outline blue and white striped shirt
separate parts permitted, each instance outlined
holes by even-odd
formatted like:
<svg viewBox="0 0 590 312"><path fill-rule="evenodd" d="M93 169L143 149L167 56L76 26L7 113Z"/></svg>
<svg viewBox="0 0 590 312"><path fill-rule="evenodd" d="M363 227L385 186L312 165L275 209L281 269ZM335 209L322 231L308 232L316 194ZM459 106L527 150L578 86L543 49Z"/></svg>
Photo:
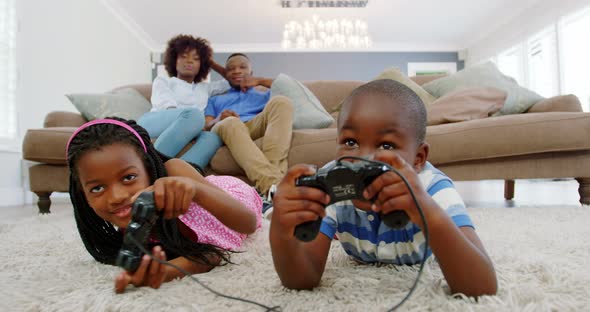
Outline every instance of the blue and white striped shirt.
<svg viewBox="0 0 590 312"><path fill-rule="evenodd" d="M336 203L326 207L326 215L322 221L320 232L324 234L331 239L336 235L347 254L359 261L370 263L377 262L397 264L413 264L420 263L423 257L425 238L420 228L410 221L404 229L395 230L382 223L379 214L371 211L365 211L355 208L353 203L349 200ZM454 187L451 179L428 162L418 176L423 186L438 205L444 209L458 227L468 226L473 227L472 221L468 215L463 201ZM427 249L428 257L431 253L431 249Z"/></svg>

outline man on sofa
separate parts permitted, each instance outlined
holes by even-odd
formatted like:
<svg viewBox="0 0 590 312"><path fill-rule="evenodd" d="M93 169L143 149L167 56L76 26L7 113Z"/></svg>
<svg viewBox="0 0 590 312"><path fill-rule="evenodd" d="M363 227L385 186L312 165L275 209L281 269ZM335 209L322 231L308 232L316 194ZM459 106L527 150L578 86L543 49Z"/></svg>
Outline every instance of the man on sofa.
<svg viewBox="0 0 590 312"><path fill-rule="evenodd" d="M211 97L205 110L206 129L215 132L223 141L230 151L237 164L244 170L248 178L255 183L257 190L262 194L268 194L273 186L279 183L287 169L287 158L292 136L293 108L289 99L282 96L270 97L270 90L264 91L255 90L254 86L260 85L270 88L273 79L253 77L251 64L249 58L243 53L234 53L227 58L225 69L225 76L232 87L227 93ZM254 140L263 137L262 150L255 145Z"/></svg>

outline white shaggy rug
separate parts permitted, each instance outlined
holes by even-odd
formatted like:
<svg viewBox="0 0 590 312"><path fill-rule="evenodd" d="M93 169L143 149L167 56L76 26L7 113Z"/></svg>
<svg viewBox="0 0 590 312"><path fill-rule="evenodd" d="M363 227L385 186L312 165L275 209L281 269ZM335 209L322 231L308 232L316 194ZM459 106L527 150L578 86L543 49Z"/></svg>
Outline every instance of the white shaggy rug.
<svg viewBox="0 0 590 312"><path fill-rule="evenodd" d="M568 311L587 310L590 304L590 207L502 208L473 208L469 210L478 232L494 262L499 281L498 296L487 296L478 299L448 296L448 289L436 262L429 260L417 290L400 310L405 311ZM120 269L95 262L84 248L78 236L71 211L42 215L10 223L0 221L0 311L263 311L260 307L215 296L188 278L167 283L157 290L146 288L129 288L123 295L116 295L113 290L113 279ZM312 291L292 291L282 287L273 267L268 241L268 225L247 240L246 251L231 258L238 264L217 268L208 273L195 276L214 289L229 295L251 299L270 306L280 305L284 311L386 311L404 297L416 277L417 267L369 266L356 264L349 260L335 242L320 286Z"/></svg>

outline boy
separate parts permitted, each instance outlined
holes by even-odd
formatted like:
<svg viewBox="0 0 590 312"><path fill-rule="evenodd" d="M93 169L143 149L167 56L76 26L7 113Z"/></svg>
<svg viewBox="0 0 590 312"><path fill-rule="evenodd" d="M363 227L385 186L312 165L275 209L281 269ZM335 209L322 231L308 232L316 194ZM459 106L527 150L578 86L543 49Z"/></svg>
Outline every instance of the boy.
<svg viewBox="0 0 590 312"><path fill-rule="evenodd" d="M462 200L454 188L450 179L427 162L429 147L424 141L426 130L426 111L422 102L414 92L396 81L384 79L370 82L355 89L343 103L338 120L338 156L362 156L388 163L406 177L423 211L429 230L430 252L434 253L452 292L473 296L496 293L497 283L494 268L473 227ZM346 252L356 260L367 263L376 262L400 264L416 264L422 260L424 236L421 230L422 220L406 186L400 178L392 172L386 172L374 180L365 190L363 195L365 199L376 198L374 202L367 200L342 201L324 208L330 200L327 194L316 188L295 186L295 180L302 176L315 174L315 169L306 165L298 165L291 168L281 182L273 199L274 205L270 231L270 241L274 264L284 287L299 289L309 289L318 285L324 270L332 238L336 235ZM293 234L296 226L307 221L313 221L323 216L320 232L314 240L307 243L299 241ZM381 222L380 213L386 214L396 210L405 210L411 221L405 228L398 230L391 229Z"/></svg>

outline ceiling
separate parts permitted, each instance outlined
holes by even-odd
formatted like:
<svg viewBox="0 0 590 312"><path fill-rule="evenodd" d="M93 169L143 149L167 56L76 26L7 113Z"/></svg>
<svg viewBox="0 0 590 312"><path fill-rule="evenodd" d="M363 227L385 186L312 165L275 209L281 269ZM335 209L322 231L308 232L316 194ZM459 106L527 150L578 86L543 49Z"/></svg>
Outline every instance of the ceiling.
<svg viewBox="0 0 590 312"><path fill-rule="evenodd" d="M311 18L314 14L323 19L342 18L362 18L366 20L373 45L369 50L384 51L457 51L465 48L535 4L538 0L413 0L370 0L365 8L282 8L279 0L105 0L101 1L130 28L153 51L162 51L168 39L179 33L186 33L207 38L212 44L216 51L275 51L281 48L282 33L285 23L292 20L301 21Z"/></svg>

